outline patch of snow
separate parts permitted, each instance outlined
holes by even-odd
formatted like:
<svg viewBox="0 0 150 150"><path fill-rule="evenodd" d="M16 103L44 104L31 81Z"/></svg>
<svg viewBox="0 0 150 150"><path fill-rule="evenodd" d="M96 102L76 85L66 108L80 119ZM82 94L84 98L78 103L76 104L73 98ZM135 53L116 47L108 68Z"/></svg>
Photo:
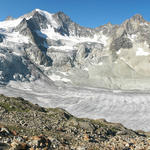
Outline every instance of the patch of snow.
<svg viewBox="0 0 150 150"><path fill-rule="evenodd" d="M32 18L32 16L28 16L30 17L27 17L24 19L28 20Z"/></svg>
<svg viewBox="0 0 150 150"><path fill-rule="evenodd" d="M29 43L29 38L26 36L22 36L24 35L19 34L19 32L13 32L12 34L7 36L6 38L9 42L10 41L18 43Z"/></svg>
<svg viewBox="0 0 150 150"><path fill-rule="evenodd" d="M103 65L103 62L101 62L97 65L101 65L99 66Z"/></svg>
<svg viewBox="0 0 150 150"><path fill-rule="evenodd" d="M98 41L98 40L100 36L96 34L95 33L93 40Z"/></svg>
<svg viewBox="0 0 150 150"><path fill-rule="evenodd" d="M132 42L136 39L137 35L135 34L129 35L128 33L128 37Z"/></svg>
<svg viewBox="0 0 150 150"><path fill-rule="evenodd" d="M92 65L98 66L102 66L103 64L103 62L95 63L96 62L91 62Z"/></svg>
<svg viewBox="0 0 150 150"><path fill-rule="evenodd" d="M148 45L147 41L145 41L144 44L148 49L149 47L149 43Z"/></svg>
<svg viewBox="0 0 150 150"><path fill-rule="evenodd" d="M71 80L66 78L65 78L60 79L64 82L71 82Z"/></svg>
<svg viewBox="0 0 150 150"><path fill-rule="evenodd" d="M59 50L66 51L66 52L74 49L72 48L74 47L68 46L64 45L66 46L51 46L48 48L54 48L52 49Z"/></svg>
<svg viewBox="0 0 150 150"><path fill-rule="evenodd" d="M53 74L50 76L49 77L50 79L54 81L61 80L61 77L57 75Z"/></svg>
<svg viewBox="0 0 150 150"><path fill-rule="evenodd" d="M116 53L118 56L121 52L121 50L118 50Z"/></svg>
<svg viewBox="0 0 150 150"><path fill-rule="evenodd" d="M51 39L56 39L57 40L63 38L63 36L53 30L55 29L49 25L48 24L48 28L47 29L43 29L42 28L41 33L37 31L39 35L43 36L44 35L42 34L47 35L48 38Z"/></svg>
<svg viewBox="0 0 150 150"><path fill-rule="evenodd" d="M89 69L87 68L85 68L82 70L89 71Z"/></svg>
<svg viewBox="0 0 150 150"><path fill-rule="evenodd" d="M105 47L107 44L108 37L107 37L104 35L102 35L100 39L100 43L101 41L104 45Z"/></svg>
<svg viewBox="0 0 150 150"><path fill-rule="evenodd" d="M121 93L123 91L119 90L114 90L111 92L116 93Z"/></svg>
<svg viewBox="0 0 150 150"><path fill-rule="evenodd" d="M17 44L13 42L5 41L1 43L0 44L1 49L4 49L8 47L10 48L8 49L12 49L7 52L14 54L12 55L23 56L24 54L24 48L22 46L24 45L20 44Z"/></svg>
<svg viewBox="0 0 150 150"><path fill-rule="evenodd" d="M146 56L150 55L150 52L146 52L142 49L144 48L138 48L138 50L136 52L136 56Z"/></svg>
<svg viewBox="0 0 150 150"><path fill-rule="evenodd" d="M32 91L32 87L31 84L30 84L27 82L13 81L13 80L9 82L8 86L11 87L13 88L11 89L15 88L14 89L24 90L25 93L27 93L25 91ZM12 76L15 78L16 75Z"/></svg>
<svg viewBox="0 0 150 150"><path fill-rule="evenodd" d="M99 35L95 34L93 39L91 40L104 44L105 47L107 44L108 37L106 36L101 32L101 34Z"/></svg>
<svg viewBox="0 0 150 150"><path fill-rule="evenodd" d="M125 58L121 57L120 58L121 60L126 61Z"/></svg>
<svg viewBox="0 0 150 150"><path fill-rule="evenodd" d="M6 58L6 56L4 54L0 53L0 57L2 57Z"/></svg>
<svg viewBox="0 0 150 150"><path fill-rule="evenodd" d="M48 76L51 80L56 81L70 82L71 82L71 80L66 78L62 78L61 76L55 74L51 74L53 75Z"/></svg>
<svg viewBox="0 0 150 150"><path fill-rule="evenodd" d="M64 76L68 76L68 73L66 72L57 71L60 73L64 75Z"/></svg>
<svg viewBox="0 0 150 150"><path fill-rule="evenodd" d="M22 53L20 53L15 51L11 53L13 53L13 54L18 56L22 56Z"/></svg>
<svg viewBox="0 0 150 150"><path fill-rule="evenodd" d="M0 43L0 45L3 44L1 45L6 45L6 46L10 44L8 43L15 43L19 44L24 43L29 43L30 40L29 37L21 35L21 34L18 33L20 32L15 32L11 33L7 33L7 34L2 43Z"/></svg>
<svg viewBox="0 0 150 150"><path fill-rule="evenodd" d="M99 37L99 40L97 36L96 38L96 34L94 38L89 37L85 37L71 36L64 36L56 32L55 31L53 27L49 25L48 24L48 28L46 29L42 29L41 31L37 31L37 32L40 36L45 37L45 35L46 35L48 39L62 40L64 42L64 46L60 47L59 48L59 49L64 50L72 50L75 45L79 43L86 42L95 42L99 43L104 44L105 47L107 43L107 39L109 38L105 37L107 36L101 35L101 37ZM54 47L52 48L56 48L58 47ZM53 47L48 47L51 48Z"/></svg>
<svg viewBox="0 0 150 150"><path fill-rule="evenodd" d="M140 25L144 26L148 26L149 24L145 22L141 22L143 23L140 23Z"/></svg>
<svg viewBox="0 0 150 150"><path fill-rule="evenodd" d="M21 18L17 18L19 19L9 20L0 22L0 28L5 29L15 27L18 25L19 25L19 23L23 20Z"/></svg>

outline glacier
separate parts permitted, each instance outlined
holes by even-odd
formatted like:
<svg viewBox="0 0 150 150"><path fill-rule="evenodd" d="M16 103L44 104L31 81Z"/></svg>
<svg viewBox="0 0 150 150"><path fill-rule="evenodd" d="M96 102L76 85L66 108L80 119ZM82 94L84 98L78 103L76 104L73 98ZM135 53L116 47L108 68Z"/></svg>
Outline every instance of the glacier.
<svg viewBox="0 0 150 150"><path fill-rule="evenodd" d="M108 121L121 123L127 127L132 129L148 131L150 130L149 124L150 102L150 69L149 65L150 61L150 23L144 19L141 15L136 15L128 19L120 25L114 25L110 23L93 29L80 26L71 20L67 15L62 12L58 12L54 14L38 9L36 9L31 12L24 15L16 19L10 18L4 21L0 22L0 93L9 96L22 97L34 103L44 107L60 107L65 109L72 114L78 117L92 118L95 119L104 118Z"/></svg>

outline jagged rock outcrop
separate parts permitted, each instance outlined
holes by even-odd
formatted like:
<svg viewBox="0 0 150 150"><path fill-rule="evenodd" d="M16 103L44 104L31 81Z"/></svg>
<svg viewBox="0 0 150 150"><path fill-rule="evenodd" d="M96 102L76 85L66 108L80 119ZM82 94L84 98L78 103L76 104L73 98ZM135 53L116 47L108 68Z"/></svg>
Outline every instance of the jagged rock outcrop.
<svg viewBox="0 0 150 150"><path fill-rule="evenodd" d="M93 63L97 64L100 63L101 59L101 55L104 47L103 44L91 42L92 43L88 43L84 42L86 43L81 43L77 44L75 48L77 49L76 55L75 59L76 57L76 61L77 65L80 65L88 63Z"/></svg>
<svg viewBox="0 0 150 150"><path fill-rule="evenodd" d="M122 35L122 36L114 40L111 45L110 49L114 51L117 51L122 48L125 49L129 49L133 47L132 42L129 38L127 38Z"/></svg>
<svg viewBox="0 0 150 150"><path fill-rule="evenodd" d="M5 36L1 34L0 35L0 43L4 41L3 40Z"/></svg>
<svg viewBox="0 0 150 150"><path fill-rule="evenodd" d="M46 27L42 26L46 23L42 20L46 20L46 18L38 13L37 11L33 16L33 18L28 20L27 20L24 18L21 22L16 28L16 31L19 31L19 33L25 36L29 36L32 41L33 44L29 44L28 48L26 49L26 53L33 61L34 62L40 65L51 66L52 64L52 59L46 55L47 49L47 47L43 45L47 45L47 43L46 39L38 35L36 31L37 31L41 28Z"/></svg>
<svg viewBox="0 0 150 150"><path fill-rule="evenodd" d="M28 63L25 58L21 58L17 56L10 54L12 53L7 53L6 55L2 53L5 53L3 49L0 49L1 55L3 54L3 56L1 56L0 63L0 68L1 72L0 76L0 80L3 81L7 82L11 80L19 80L26 81L29 80L25 77L30 74L30 72L28 68ZM21 77L16 77L19 76ZM6 58L7 56L7 60Z"/></svg>
<svg viewBox="0 0 150 150"><path fill-rule="evenodd" d="M57 22L59 27L56 29L54 30L57 32L61 34L62 35L72 36L85 37L93 37L93 32L94 30L92 29L83 27L75 23L66 15L62 12L59 12L53 15L53 16L56 21Z"/></svg>
<svg viewBox="0 0 150 150"><path fill-rule="evenodd" d="M16 18L11 17L13 16L8 16L5 20L7 21L15 19Z"/></svg>

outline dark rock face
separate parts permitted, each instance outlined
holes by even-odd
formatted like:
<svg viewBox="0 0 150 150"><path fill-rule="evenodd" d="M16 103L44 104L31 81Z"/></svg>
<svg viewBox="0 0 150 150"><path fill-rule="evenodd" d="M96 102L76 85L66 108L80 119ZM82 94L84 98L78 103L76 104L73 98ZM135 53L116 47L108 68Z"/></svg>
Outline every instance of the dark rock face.
<svg viewBox="0 0 150 150"><path fill-rule="evenodd" d="M26 76L30 74L30 72L28 68L28 62L24 59L20 57L7 53L6 56L7 54L7 59L4 58L6 57L1 57L0 62L0 71L2 71L2 74L0 76L0 80L3 81L8 82L10 80L14 80L14 76L18 76L18 78L16 79L21 80L29 80L25 78L27 77Z"/></svg>
<svg viewBox="0 0 150 150"><path fill-rule="evenodd" d="M79 50L78 52L79 56L79 57L84 58L84 59L88 57L89 53L91 52L91 48L86 47L88 46L82 45Z"/></svg>
<svg viewBox="0 0 150 150"><path fill-rule="evenodd" d="M131 22L129 21L128 23L127 21L126 28L127 33L132 34L136 32L136 31Z"/></svg>
<svg viewBox="0 0 150 150"><path fill-rule="evenodd" d="M41 29L40 28L39 23L38 25L36 18L35 20L33 19L26 20L25 17L21 22L16 28L16 31L19 31L19 33L25 36L29 36L33 41L34 42L38 45L39 45L45 41L46 43L46 39L43 38L39 36L37 36L39 35L35 32Z"/></svg>
<svg viewBox="0 0 150 150"><path fill-rule="evenodd" d="M71 23L72 23L71 19L66 15L62 12L59 12L53 15L53 16L56 21L59 25L60 26L57 30L56 28L55 31L60 33L61 35L65 35L69 36L70 35L68 27L70 24Z"/></svg>
<svg viewBox="0 0 150 150"><path fill-rule="evenodd" d="M40 12L35 12L32 18L28 20L30 21L28 22L31 22L31 24L34 24L34 29L35 31L35 26L37 30L44 29L46 29L48 24L47 18L39 13ZM32 27L31 30L33 30Z"/></svg>
<svg viewBox="0 0 150 150"><path fill-rule="evenodd" d="M131 19L135 21L141 22L145 22L145 21L142 15L138 14L137 14L135 15L131 18Z"/></svg>
<svg viewBox="0 0 150 150"><path fill-rule="evenodd" d="M125 48L129 49L133 47L131 40L128 38L122 37L120 37L116 39L112 42L110 49L112 50L116 50L116 51L120 49L121 48L125 49Z"/></svg>
<svg viewBox="0 0 150 150"><path fill-rule="evenodd" d="M0 34L0 43L4 41L2 40L6 37L4 35Z"/></svg>
<svg viewBox="0 0 150 150"><path fill-rule="evenodd" d="M9 16L4 20L9 21L7 20L12 20L15 19L11 16Z"/></svg>
<svg viewBox="0 0 150 150"><path fill-rule="evenodd" d="M132 35L130 34L135 34L141 30L141 28L144 28L140 26L142 25L141 24L147 23L146 22L142 16L140 15L136 15L134 16L122 23L120 27L123 28L124 28L124 29L126 33Z"/></svg>
<svg viewBox="0 0 150 150"><path fill-rule="evenodd" d="M107 24L102 26L100 26L94 29L95 30L95 34L96 33L102 32L104 35L109 36L115 36L116 32L119 27L118 25L113 25L110 23Z"/></svg>
<svg viewBox="0 0 150 150"><path fill-rule="evenodd" d="M62 12L59 12L55 14L54 13L53 17L59 25L59 28L55 29L55 31L60 33L62 35L73 36L77 36L90 37L88 36L92 37L94 35L91 33L95 31L92 29L83 27L75 23L66 15Z"/></svg>
<svg viewBox="0 0 150 150"><path fill-rule="evenodd" d="M25 36L33 37L32 36L30 29L28 27L28 21L24 18L16 28L15 30L20 32L19 33Z"/></svg>
<svg viewBox="0 0 150 150"><path fill-rule="evenodd" d="M25 36L29 36L36 45L36 48L34 45L34 47L32 46L26 51L29 56L29 58L32 54L34 57L34 61L40 62L39 63L40 65L51 66L52 64L52 59L48 56L46 55L47 49L48 48L44 46L47 45L47 41L46 38L39 36L36 31L40 30L40 28L45 28L47 27L43 25L46 23L42 22L44 20L45 22L46 18L37 12L37 13L34 14L33 18L27 20L24 18L20 24L16 27L17 32L18 31Z"/></svg>
<svg viewBox="0 0 150 150"><path fill-rule="evenodd" d="M46 53L41 51L37 46L30 46L30 47L26 49L27 54L29 57L30 58L35 62L40 65L51 66L53 61L50 57L46 55Z"/></svg>
<svg viewBox="0 0 150 150"><path fill-rule="evenodd" d="M101 59L101 54L103 50L104 47L103 44L97 43L92 42L87 44L86 42L84 43L80 43L76 45L76 49L77 49L75 57L75 62L77 66L79 62L80 65L86 63L84 62L99 63Z"/></svg>
<svg viewBox="0 0 150 150"><path fill-rule="evenodd" d="M73 53L57 52L58 51L54 52L56 51L52 52L48 55L50 55L50 58L52 58L52 63L53 67L59 68L64 67L65 67L65 66L70 68L74 66L74 53L72 54Z"/></svg>

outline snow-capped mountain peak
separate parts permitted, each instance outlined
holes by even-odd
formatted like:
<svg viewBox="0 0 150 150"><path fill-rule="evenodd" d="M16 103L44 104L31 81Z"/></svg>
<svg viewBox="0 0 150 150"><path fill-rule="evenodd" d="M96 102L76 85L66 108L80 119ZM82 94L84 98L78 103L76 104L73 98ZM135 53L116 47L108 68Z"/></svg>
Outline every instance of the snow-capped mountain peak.
<svg viewBox="0 0 150 150"><path fill-rule="evenodd" d="M40 15L44 17L47 21L50 25L51 24L52 27L57 28L58 26L58 25L53 17L54 14L48 12L43 10L37 9L34 10L30 13L23 16L22 15L22 19L23 17L27 19L25 20L28 20L34 18L38 18L39 17L40 19Z"/></svg>
<svg viewBox="0 0 150 150"><path fill-rule="evenodd" d="M148 77L150 72L147 68L147 64L150 51L149 49L150 41L150 26L148 22L144 20L141 15L136 15L122 23L121 25L113 25L109 23L105 25L95 28L95 29L83 27L72 21L69 16L61 12L53 14L43 10L35 9L35 10L16 19L10 19L0 22L0 49L2 54L0 55L8 64L9 59L13 60L17 58L21 65L26 61L25 67L28 68L39 68L46 77L51 80L51 76L60 76L59 78L61 82L61 76L57 71L64 72L68 69L71 73L65 81L71 81L70 83L78 84L78 74L76 71L83 71L83 76L87 77L81 80L86 80L86 84L88 85L92 82L98 81L94 86L122 88L124 85L119 86L115 78L123 78L124 80L130 78L137 78ZM2 81L8 81L14 79L14 74L18 73L18 71L11 73L12 75L8 79L6 71L2 68ZM28 69L28 77L22 74L22 80L28 80L33 75L36 80L39 75ZM127 70L121 72L118 70ZM145 57L144 61L141 57ZM88 73L88 76L84 74Z"/></svg>

